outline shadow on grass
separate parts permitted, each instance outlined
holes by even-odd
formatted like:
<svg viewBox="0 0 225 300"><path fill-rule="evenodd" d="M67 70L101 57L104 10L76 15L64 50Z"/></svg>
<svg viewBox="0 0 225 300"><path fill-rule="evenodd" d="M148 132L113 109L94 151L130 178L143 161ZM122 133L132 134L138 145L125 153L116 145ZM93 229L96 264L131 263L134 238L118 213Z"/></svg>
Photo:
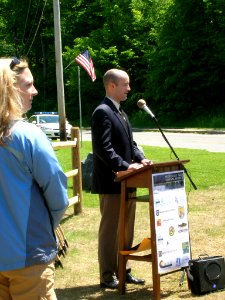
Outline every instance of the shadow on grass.
<svg viewBox="0 0 225 300"><path fill-rule="evenodd" d="M130 286L128 287L125 295L120 295L117 290L104 289L100 289L99 285L88 285L86 286L70 287L62 289L56 289L57 300L65 300L94 299L107 299L114 300L118 299L123 300L127 299L132 300L148 299L153 299L153 292L151 287L146 285L147 286ZM165 299L174 295L174 291L164 291L161 295L161 299Z"/></svg>

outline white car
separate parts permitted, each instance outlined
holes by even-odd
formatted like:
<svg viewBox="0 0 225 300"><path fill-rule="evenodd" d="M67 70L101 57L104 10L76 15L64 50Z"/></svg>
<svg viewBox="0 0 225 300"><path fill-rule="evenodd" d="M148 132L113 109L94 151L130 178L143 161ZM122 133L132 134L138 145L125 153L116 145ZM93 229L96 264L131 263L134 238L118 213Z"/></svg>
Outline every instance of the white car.
<svg viewBox="0 0 225 300"><path fill-rule="evenodd" d="M42 129L43 132L51 139L56 139L60 137L59 122L59 117L58 113L54 112L36 112L34 116L33 114L28 120L28 122L35 124ZM71 136L71 130L72 126L67 120L66 122L66 128L67 138L70 138Z"/></svg>

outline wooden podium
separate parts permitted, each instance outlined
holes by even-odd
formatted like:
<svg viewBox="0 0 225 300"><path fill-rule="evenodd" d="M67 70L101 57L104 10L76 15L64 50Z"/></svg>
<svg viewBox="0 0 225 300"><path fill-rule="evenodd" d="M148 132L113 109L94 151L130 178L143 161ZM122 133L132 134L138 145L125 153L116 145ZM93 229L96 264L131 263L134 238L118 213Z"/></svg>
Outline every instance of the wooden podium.
<svg viewBox="0 0 225 300"><path fill-rule="evenodd" d="M160 277L161 275L158 270L157 242L156 239L155 216L154 210L153 179L154 174L172 173L175 171L179 171L183 170L183 164L189 162L189 160L177 160L173 161L159 163L155 163L151 165L145 166L139 169L131 171L130 170L118 172L115 180L121 182L121 207L120 211L119 248L119 293L124 295L125 291L126 267L127 260L133 260L151 262L152 264L153 295L154 300L160 300ZM125 250L130 250L128 249L124 249L125 241L125 234L127 226L127 201L134 201L138 200L138 197L131 199L127 199L127 188L147 188L148 190L147 200L149 204L150 224L150 237L151 235L150 243L151 253L147 255L124 254Z"/></svg>

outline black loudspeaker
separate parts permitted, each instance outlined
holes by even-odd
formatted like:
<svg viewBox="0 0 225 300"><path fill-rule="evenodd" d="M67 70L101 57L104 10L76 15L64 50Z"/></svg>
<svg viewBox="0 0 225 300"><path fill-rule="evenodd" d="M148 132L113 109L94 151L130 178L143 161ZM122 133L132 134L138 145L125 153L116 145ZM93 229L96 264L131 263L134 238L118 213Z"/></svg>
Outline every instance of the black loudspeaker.
<svg viewBox="0 0 225 300"><path fill-rule="evenodd" d="M225 266L224 257L220 256L208 256L204 257L199 257L199 259L189 260L189 267L187 271L189 285L191 290L193 294L199 295L215 291L221 290L225 288Z"/></svg>

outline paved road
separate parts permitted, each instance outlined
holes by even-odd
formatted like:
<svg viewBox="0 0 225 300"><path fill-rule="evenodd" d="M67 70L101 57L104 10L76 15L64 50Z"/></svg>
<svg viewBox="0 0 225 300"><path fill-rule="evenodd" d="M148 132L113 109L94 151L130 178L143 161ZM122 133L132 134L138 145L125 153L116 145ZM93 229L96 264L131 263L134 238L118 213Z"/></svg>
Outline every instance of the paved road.
<svg viewBox="0 0 225 300"><path fill-rule="evenodd" d="M198 133L188 132L190 133L184 132L167 132L163 131L167 139L175 151L176 148L186 148L207 150L211 152L225 152L225 134L210 133ZM159 131L154 132L154 131L149 132L143 131L134 131L134 140L140 145L146 145L164 147L168 147L168 145ZM81 133L81 137L82 141L91 141L91 135L90 130L83 130Z"/></svg>

